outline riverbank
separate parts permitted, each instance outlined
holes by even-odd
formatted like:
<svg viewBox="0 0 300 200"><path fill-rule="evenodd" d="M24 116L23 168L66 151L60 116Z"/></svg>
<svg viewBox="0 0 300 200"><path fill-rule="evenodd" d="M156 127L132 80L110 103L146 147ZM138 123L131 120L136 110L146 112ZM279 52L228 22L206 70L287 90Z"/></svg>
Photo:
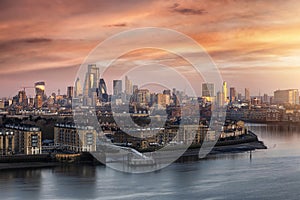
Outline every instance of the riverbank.
<svg viewBox="0 0 300 200"><path fill-rule="evenodd" d="M55 154L33 155L25 156L27 155L5 156L0 157L0 170L8 169L38 168L53 167L61 165L80 164L84 163L97 164L101 164L89 153L80 153L74 160L74 156L70 155L73 159L66 159L62 160L57 158L62 156L58 156ZM208 159L213 156L218 154L231 153L239 153L253 151L259 149L267 149L263 142L259 141L257 137L253 132L249 131L247 137L238 138L238 139L222 141L218 141L207 156ZM194 161L199 160L199 153L201 146L197 145L192 145L176 162Z"/></svg>

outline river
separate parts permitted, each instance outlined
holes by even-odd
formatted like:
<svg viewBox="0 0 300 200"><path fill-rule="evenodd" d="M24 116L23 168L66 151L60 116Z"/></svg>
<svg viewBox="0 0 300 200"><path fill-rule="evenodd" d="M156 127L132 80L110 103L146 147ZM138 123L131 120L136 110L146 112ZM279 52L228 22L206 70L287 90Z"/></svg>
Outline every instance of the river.
<svg viewBox="0 0 300 200"><path fill-rule="evenodd" d="M130 200L137 199L210 199L270 199L274 200L279 199L299 199L300 195L300 126L283 126L269 125L249 124L249 128L262 140L269 149L265 150L258 150L252 153L252 160L249 152L242 153L218 155L217 157L190 163L175 163L161 170L145 174L131 174L119 172L104 166L93 166L89 165L77 166L69 166L39 169L7 170L0 172L0 199L77 199L126 199Z"/></svg>

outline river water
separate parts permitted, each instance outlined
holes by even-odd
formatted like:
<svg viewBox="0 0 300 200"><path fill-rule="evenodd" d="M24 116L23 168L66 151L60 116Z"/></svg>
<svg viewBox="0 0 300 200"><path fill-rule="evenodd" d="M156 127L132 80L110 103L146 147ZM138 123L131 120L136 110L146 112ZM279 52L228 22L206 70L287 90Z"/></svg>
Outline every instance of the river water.
<svg viewBox="0 0 300 200"><path fill-rule="evenodd" d="M214 158L188 163L175 163L161 170L155 172L144 174L130 174L119 172L103 166L92 166L88 165L80 166L70 166L40 169L13 170L0 172L0 199L98 199L126 199L130 200L135 199L239 199L300 199L300 126L284 126L249 124L249 128L256 133L269 149L265 150L259 150L252 153L252 160L249 152L243 153L220 155Z"/></svg>

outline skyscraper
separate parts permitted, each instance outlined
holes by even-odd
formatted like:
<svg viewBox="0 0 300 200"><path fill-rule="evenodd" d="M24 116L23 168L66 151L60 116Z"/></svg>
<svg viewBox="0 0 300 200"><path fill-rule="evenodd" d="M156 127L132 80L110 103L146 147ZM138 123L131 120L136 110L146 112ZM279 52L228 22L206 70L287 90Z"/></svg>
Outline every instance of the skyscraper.
<svg viewBox="0 0 300 200"><path fill-rule="evenodd" d="M79 78L77 78L76 82L75 80L74 94L75 99L76 98L80 96L82 96L82 91L83 93L81 85Z"/></svg>
<svg viewBox="0 0 300 200"><path fill-rule="evenodd" d="M88 65L88 70L86 74L84 86L84 96L88 96L90 97L94 96L92 94L97 91L99 78L99 69L95 64L92 64Z"/></svg>
<svg viewBox="0 0 300 200"><path fill-rule="evenodd" d="M236 99L236 89L233 87L231 87L230 90L230 102L234 102Z"/></svg>
<svg viewBox="0 0 300 200"><path fill-rule="evenodd" d="M113 95L116 96L120 96L122 92L122 80L113 80Z"/></svg>
<svg viewBox="0 0 300 200"><path fill-rule="evenodd" d="M98 93L98 97L99 97L101 101L106 102L108 101L108 96L107 91L106 84L103 78L101 78L99 82Z"/></svg>
<svg viewBox="0 0 300 200"><path fill-rule="evenodd" d="M203 83L202 86L202 96L205 97L214 97L215 95L215 87L213 83Z"/></svg>
<svg viewBox="0 0 300 200"><path fill-rule="evenodd" d="M72 98L74 93L74 87L72 86L68 86L67 89L67 96L68 98Z"/></svg>
<svg viewBox="0 0 300 200"><path fill-rule="evenodd" d="M125 77L125 94L130 95L132 95L133 91L132 86L133 88L132 83L132 82L126 75Z"/></svg>
<svg viewBox="0 0 300 200"><path fill-rule="evenodd" d="M36 94L35 101L35 107L37 108L41 108L43 104L43 102L45 99L45 82L41 81L40 82L36 82L35 85L35 90Z"/></svg>
<svg viewBox="0 0 300 200"><path fill-rule="evenodd" d="M224 80L223 84L222 91L224 99L224 103L228 102L227 101L227 96L228 98L227 94L228 96L227 91L227 84Z"/></svg>
<svg viewBox="0 0 300 200"><path fill-rule="evenodd" d="M219 107L223 106L225 102L224 101L224 96L223 92L219 92L221 91L217 92L217 106L219 106Z"/></svg>
<svg viewBox="0 0 300 200"><path fill-rule="evenodd" d="M274 93L274 103L279 104L299 104L299 93L298 89L290 89L286 90L276 90Z"/></svg>
<svg viewBox="0 0 300 200"><path fill-rule="evenodd" d="M245 88L245 99L246 101L250 101L251 100L250 96L250 92L249 88Z"/></svg>

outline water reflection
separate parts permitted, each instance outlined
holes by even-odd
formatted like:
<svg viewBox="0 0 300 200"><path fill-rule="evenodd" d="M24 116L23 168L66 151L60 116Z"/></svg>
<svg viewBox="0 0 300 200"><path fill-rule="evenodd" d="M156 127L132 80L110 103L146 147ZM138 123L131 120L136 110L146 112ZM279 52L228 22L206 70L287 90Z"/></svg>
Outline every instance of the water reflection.
<svg viewBox="0 0 300 200"><path fill-rule="evenodd" d="M183 163L176 163L166 168L147 174L129 174L116 171L102 166L80 165L66 165L49 169L36 169L0 171L0 189L1 199L94 199L163 199L260 199L298 199L300 195L299 187L300 181L300 170L299 166L300 152L300 127L296 126L260 125L254 124L249 124L249 129L258 134L259 137L270 149L256 151L252 153L253 157L251 162L249 152L244 153L216 155L208 159L195 162Z"/></svg>

